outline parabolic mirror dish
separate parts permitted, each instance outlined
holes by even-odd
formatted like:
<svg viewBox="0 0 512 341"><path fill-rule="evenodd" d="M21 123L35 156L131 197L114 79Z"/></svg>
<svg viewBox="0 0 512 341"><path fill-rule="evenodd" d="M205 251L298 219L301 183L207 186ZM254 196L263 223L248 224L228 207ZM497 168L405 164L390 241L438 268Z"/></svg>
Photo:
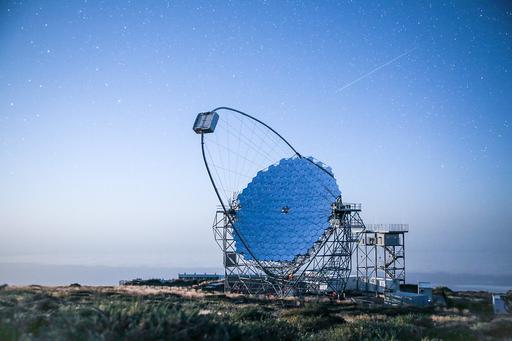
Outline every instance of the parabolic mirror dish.
<svg viewBox="0 0 512 341"><path fill-rule="evenodd" d="M260 261L293 261L296 256L305 255L329 226L329 218L331 214L331 205L341 193L329 167L311 158L303 158L295 157L282 159L277 163L258 173L237 197L239 206L234 223L236 229L241 236L235 234L236 250L248 260L256 258ZM246 244L252 251L252 256L240 239L244 240Z"/></svg>

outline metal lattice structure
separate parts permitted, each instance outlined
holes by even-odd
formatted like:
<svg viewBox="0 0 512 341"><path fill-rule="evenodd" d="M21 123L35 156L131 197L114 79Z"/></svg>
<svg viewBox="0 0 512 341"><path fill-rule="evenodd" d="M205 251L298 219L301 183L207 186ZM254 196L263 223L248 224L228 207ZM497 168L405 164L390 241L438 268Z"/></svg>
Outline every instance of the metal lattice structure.
<svg viewBox="0 0 512 341"><path fill-rule="evenodd" d="M297 283L303 282L307 285L303 287L306 292L317 293L322 291L333 292L339 297L345 291L347 282L352 270L352 260L353 248L361 233L365 227L362 219L359 214L361 210L361 204L343 203L340 196L332 206L332 214L329 222L330 226L326 231L324 240L319 240L317 247L316 253L311 256L310 261L298 279Z"/></svg>
<svg viewBox="0 0 512 341"><path fill-rule="evenodd" d="M248 260L238 253L235 244L234 231L230 219L222 209L217 210L213 224L213 231L215 240L223 252L223 262L225 270L225 291L252 294L271 294L279 296L298 295L309 293L317 294L321 292L334 292L338 297L344 293L346 284L352 270L352 258L354 247L365 229L364 222L360 216L361 204L344 204L340 196L332 206L332 214L329 221L330 226L313 246L308 254L301 259L301 265L294 275L269 276L260 265L254 261ZM277 264L267 262L263 264L270 268L278 268Z"/></svg>
<svg viewBox="0 0 512 341"><path fill-rule="evenodd" d="M311 158L305 158L271 127L254 117L235 109L221 107L206 113L199 114L194 124L194 131L200 135L203 158L210 179L221 206L216 213L213 225L214 238L222 250L225 273L225 291L252 294L268 294L283 296L325 292L342 296L352 269L352 256L356 243L364 229L364 224L359 214L361 210L360 204L347 204L342 202L341 196L329 167ZM227 175L243 176L243 181L230 179ZM249 166L238 167L241 161L248 161ZM270 155L278 149L277 155ZM253 131L247 135L244 131Z"/></svg>
<svg viewBox="0 0 512 341"><path fill-rule="evenodd" d="M393 282L397 281L400 285L405 283L405 235L410 227L406 224L371 224L362 232L357 244L356 255L357 263L356 268L359 290L367 292L374 292L377 293L392 290Z"/></svg>

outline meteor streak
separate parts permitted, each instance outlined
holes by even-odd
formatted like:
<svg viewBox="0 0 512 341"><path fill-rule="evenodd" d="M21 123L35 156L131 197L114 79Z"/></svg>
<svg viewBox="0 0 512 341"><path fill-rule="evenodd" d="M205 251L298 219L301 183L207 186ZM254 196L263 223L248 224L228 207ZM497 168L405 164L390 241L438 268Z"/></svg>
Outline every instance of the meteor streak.
<svg viewBox="0 0 512 341"><path fill-rule="evenodd" d="M403 53L398 56L379 66L361 76L354 80L348 83L336 90L337 94L338 93L342 91L360 81L376 72L385 67L391 64L401 58L409 54L414 51L417 48L415 47Z"/></svg>

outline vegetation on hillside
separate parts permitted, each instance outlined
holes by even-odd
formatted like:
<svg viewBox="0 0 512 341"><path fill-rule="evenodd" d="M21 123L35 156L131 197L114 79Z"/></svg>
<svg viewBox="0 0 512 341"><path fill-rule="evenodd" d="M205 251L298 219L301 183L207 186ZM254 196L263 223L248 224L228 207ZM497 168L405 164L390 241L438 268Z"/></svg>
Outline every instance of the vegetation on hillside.
<svg viewBox="0 0 512 341"><path fill-rule="evenodd" d="M422 309L387 307L376 305L363 306L349 301L337 302L312 299L304 301L248 298L243 296L207 293L198 289L179 287L152 287L132 286L110 287L85 287L76 285L66 287L5 287L0 290L0 340L39 339L102 340L186 340L193 339L226 340L324 340L405 339L409 340L442 339L464 340L512 338L512 317L494 317L489 308L488 293L457 293L445 290L448 303L447 307Z"/></svg>

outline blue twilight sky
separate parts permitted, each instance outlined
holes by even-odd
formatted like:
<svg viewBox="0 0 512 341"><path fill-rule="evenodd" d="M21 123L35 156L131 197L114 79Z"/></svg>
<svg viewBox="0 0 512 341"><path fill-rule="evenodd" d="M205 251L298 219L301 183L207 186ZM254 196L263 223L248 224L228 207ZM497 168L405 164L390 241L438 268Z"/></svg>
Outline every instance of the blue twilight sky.
<svg viewBox="0 0 512 341"><path fill-rule="evenodd" d="M190 130L196 113L224 104L250 112L272 125L305 154L312 155L332 166L347 201L363 202L363 217L367 223L409 223L411 232L407 235L407 264L410 270L488 273L512 272L512 133L512 6L505 1L373 2L302 2L46 1L2 1L0 11L0 262L132 266L221 266L221 256L212 236L211 225L217 202L202 163L198 137Z"/></svg>

